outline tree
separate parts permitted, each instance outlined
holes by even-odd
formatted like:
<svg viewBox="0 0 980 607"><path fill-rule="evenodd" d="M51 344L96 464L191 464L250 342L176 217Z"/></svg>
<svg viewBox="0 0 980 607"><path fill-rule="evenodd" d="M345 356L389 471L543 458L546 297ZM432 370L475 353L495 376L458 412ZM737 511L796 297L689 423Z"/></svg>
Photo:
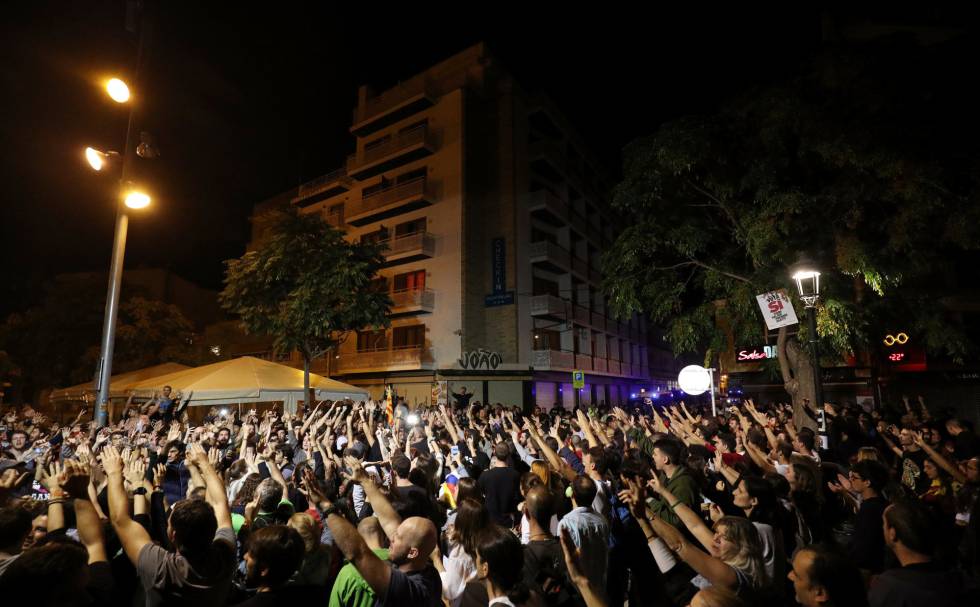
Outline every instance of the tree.
<svg viewBox="0 0 980 607"><path fill-rule="evenodd" d="M632 142L624 152L624 177L613 193L613 205L627 217L627 227L604 257L605 289L613 311L621 316L642 310L665 327L675 353L708 351L708 357L729 347L726 326L740 343L754 343L765 334L754 295L783 287L795 295L787 270L803 252L817 259L823 268L818 324L822 352L830 358L871 349L887 329L906 328L932 352L962 358L972 346L964 333L936 303L950 282L950 262L958 252L978 248L977 165L973 153L936 136L937 123L958 124L930 81L932 67L922 51L903 41L890 40L862 49L827 49L805 73L781 83L751 90L709 115L685 117L662 125L655 134ZM795 337L782 328L777 339L781 377L799 413L803 397L813 400L813 369L800 344L807 330L801 324Z"/></svg>
<svg viewBox="0 0 980 607"><path fill-rule="evenodd" d="M93 280L78 280L70 277L65 280L56 280L46 285L39 302L23 312L10 315L0 327L0 348L9 354L9 363L19 369L11 383L18 383L20 398L33 398L43 388L76 384L93 379L98 361L105 297L103 277ZM124 290L130 294L122 302L118 316L113 372L120 373L164 362L199 364L204 358L201 344L196 342L192 325L175 306L141 297L136 289L124 284Z"/></svg>
<svg viewBox="0 0 980 607"><path fill-rule="evenodd" d="M219 298L225 309L239 316L246 332L271 336L275 350L280 353L298 351L304 359L304 401L309 399L309 362L333 349L346 338L348 332L370 326L387 326L391 301L387 293L377 288L374 278L384 262L381 245L369 243L353 243L345 240L344 233L332 227L317 214L301 214L291 208L274 210L260 217L262 238L257 241L257 248L238 258L226 262L225 286Z"/></svg>

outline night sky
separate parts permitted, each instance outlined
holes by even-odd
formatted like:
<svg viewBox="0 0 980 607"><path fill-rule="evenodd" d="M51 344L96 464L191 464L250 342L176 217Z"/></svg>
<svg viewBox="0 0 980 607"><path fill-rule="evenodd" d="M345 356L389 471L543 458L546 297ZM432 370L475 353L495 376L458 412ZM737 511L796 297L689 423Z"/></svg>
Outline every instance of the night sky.
<svg viewBox="0 0 980 607"><path fill-rule="evenodd" d="M252 204L339 166L354 144L348 131L358 83L370 83L381 89L482 40L526 87L544 89L613 172L618 169L620 148L634 138L654 131L659 123L688 113L705 111L747 87L781 78L806 62L821 42L821 15L796 9L679 9L632 12L626 8L603 15L557 8L549 14L529 15L524 4L508 9L497 3L455 4L442 12L423 3L401 12L378 7L358 15L335 12L336 4L185 2L155 2L154 29L139 91L142 128L155 135L162 158L140 162L138 172L154 196L153 209L131 221L126 267L168 267L206 287L220 287L223 260L243 253ZM81 153L85 145L122 150L127 110L107 100L98 79L130 68L135 59L135 40L124 30L124 0L70 2L23 2L6 7L0 38L0 139L3 145L0 214L4 276L0 290L0 313L26 306L40 282L62 272L107 269L113 225L114 179L88 170ZM462 16L462 7L499 13ZM956 18L927 15L923 18L948 22Z"/></svg>

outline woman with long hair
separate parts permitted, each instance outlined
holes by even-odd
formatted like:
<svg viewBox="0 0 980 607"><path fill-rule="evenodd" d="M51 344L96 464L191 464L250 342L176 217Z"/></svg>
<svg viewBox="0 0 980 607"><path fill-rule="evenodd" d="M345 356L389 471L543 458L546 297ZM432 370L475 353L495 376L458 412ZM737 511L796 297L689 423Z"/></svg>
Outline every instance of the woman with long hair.
<svg viewBox="0 0 980 607"><path fill-rule="evenodd" d="M785 477L790 486L789 500L796 518L795 544L797 549L813 543L819 543L824 538L824 530L823 519L821 515L821 494L816 475L811 466L798 462L792 462L788 468Z"/></svg>
<svg viewBox="0 0 980 607"><path fill-rule="evenodd" d="M446 556L441 558L434 554L433 563L442 578L443 597L454 607L458 605L466 584L474 575L476 571L475 561L477 537L482 530L490 526L490 516L485 506L480 502L471 498L465 498L458 503L454 522L445 535L446 543Z"/></svg>
<svg viewBox="0 0 980 607"><path fill-rule="evenodd" d="M721 586L743 597L770 594L774 579L768 574L763 555L763 545L756 524L744 517L722 516L718 506L712 506L712 518L719 517L710 529L697 513L670 492L658 477L654 476L648 485L669 504L674 504L674 511L690 533L701 543L704 551L690 543L680 531L652 514L645 506L641 489L636 483L628 482L629 490L620 493L620 498L628 504L646 536L652 552L665 573L677 563L657 552L664 546L686 563L699 575L690 582L699 589L711 586Z"/></svg>
<svg viewBox="0 0 980 607"><path fill-rule="evenodd" d="M322 527L309 513L294 513L287 522L287 526L296 530L304 542L304 556L301 566L292 578L291 583L298 586L312 587L316 589L311 595L324 594L329 599L328 587L330 586L334 573L334 548L322 543Z"/></svg>
<svg viewBox="0 0 980 607"><path fill-rule="evenodd" d="M529 591L523 580L524 555L522 546L516 536L508 529L495 525L484 528L478 537L476 545L476 576L483 584L489 600L488 606L514 607L524 604L530 597Z"/></svg>

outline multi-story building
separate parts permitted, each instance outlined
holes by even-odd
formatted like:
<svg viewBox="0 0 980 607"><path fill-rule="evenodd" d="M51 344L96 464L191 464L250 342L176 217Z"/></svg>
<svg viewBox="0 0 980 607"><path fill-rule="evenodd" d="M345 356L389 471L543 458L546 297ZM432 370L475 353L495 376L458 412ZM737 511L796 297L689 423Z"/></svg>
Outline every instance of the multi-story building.
<svg viewBox="0 0 980 607"><path fill-rule="evenodd" d="M434 388L455 392L464 386L481 402L551 406L555 403L621 402L643 389L666 385L673 375L673 359L641 316L622 321L612 318L600 289L599 255L615 237L618 223L602 196L606 189L599 166L552 105L542 97L525 92L480 43L377 95L367 86L360 87L351 129L357 145L344 166L299 187L290 202L305 213L318 213L353 239L386 242L386 265L382 278L393 300L390 329L360 331L314 368L379 394L388 383L411 404L431 401ZM585 387L573 390L574 370L583 371Z"/></svg>

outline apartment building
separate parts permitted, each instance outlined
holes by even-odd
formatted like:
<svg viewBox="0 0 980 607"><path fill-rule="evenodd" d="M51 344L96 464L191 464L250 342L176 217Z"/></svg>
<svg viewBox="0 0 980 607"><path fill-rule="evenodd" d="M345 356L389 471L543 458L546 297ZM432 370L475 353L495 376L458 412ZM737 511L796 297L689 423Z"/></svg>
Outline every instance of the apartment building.
<svg viewBox="0 0 980 607"><path fill-rule="evenodd" d="M645 319L613 320L601 293L599 255L612 242L619 224L602 196L607 189L599 166L553 106L545 98L524 91L480 43L381 93L361 86L350 129L356 147L343 166L297 188L289 202L307 213L318 213L353 239L385 242L388 248L382 279L393 300L390 328L351 335L336 354L317 362L313 368L381 395L385 384L391 384L410 405L431 402L465 386L481 402L534 405L620 402L643 389L665 387L675 376L672 357ZM574 389L572 372L583 372L585 387Z"/></svg>

